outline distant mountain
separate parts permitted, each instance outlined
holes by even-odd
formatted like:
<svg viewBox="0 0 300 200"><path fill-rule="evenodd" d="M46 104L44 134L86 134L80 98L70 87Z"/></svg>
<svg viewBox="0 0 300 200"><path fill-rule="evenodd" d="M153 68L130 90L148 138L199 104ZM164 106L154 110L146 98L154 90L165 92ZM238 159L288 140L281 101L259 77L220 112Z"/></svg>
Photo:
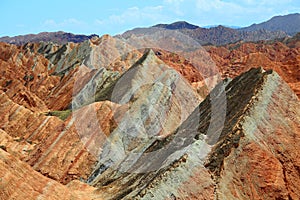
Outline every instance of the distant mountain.
<svg viewBox="0 0 300 200"><path fill-rule="evenodd" d="M160 28L171 30L176 30L186 34L196 40L202 45L209 44L218 45L222 45L239 41L251 41L268 40L272 40L294 35L300 32L300 14L291 14L283 16L276 16L265 22L258 24L254 24L248 27L241 28L234 26L229 26L213 25L204 27L200 27L189 23L184 21L180 21L170 24L160 24L147 28L137 28L126 32L121 36L128 37L133 34L138 34L136 35L153 33L155 31Z"/></svg>
<svg viewBox="0 0 300 200"><path fill-rule="evenodd" d="M210 44L215 45L222 45L239 41L250 41L271 40L283 38L289 36L293 36L299 32L300 32L300 14L290 14L283 16L276 16L265 22L258 24L254 24L248 27L238 28L235 26L209 26L205 28L194 25L184 21L180 21L169 24L159 24L146 28L137 28L125 32L120 36L127 38L134 34L137 35L150 34L159 30L160 29L175 30L186 34L197 41L202 45ZM10 43L20 45L30 42L41 42L39 41L49 42L49 41L60 44L64 44L70 42L78 43L98 35L78 35L61 31L59 32L44 32L37 34L33 34L11 37L4 37L0 38L0 42Z"/></svg>
<svg viewBox="0 0 300 200"><path fill-rule="evenodd" d="M48 42L52 42L60 44L64 44L68 42L70 42L79 43L98 35L93 34L88 36L86 35L78 35L70 33L60 31L58 32L42 32L38 34L31 34L18 36L12 37L2 37L0 38L0 42L4 42L14 44L21 45L30 42L42 42L40 41Z"/></svg>
<svg viewBox="0 0 300 200"><path fill-rule="evenodd" d="M222 26L234 29L239 29L243 27L240 26L236 26L226 25L222 25ZM201 27L203 28L212 28L220 26L218 25L207 25L205 26Z"/></svg>
<svg viewBox="0 0 300 200"><path fill-rule="evenodd" d="M259 24L252 24L252 25L248 27L242 28L239 30L246 31L255 31L263 29L270 31L283 31L292 36L299 32L300 32L300 14L298 13L294 13L296 14L292 14L281 16L276 16L265 22L263 22Z"/></svg>
<svg viewBox="0 0 300 200"><path fill-rule="evenodd" d="M280 31L270 31L266 30L248 31L241 31L237 29L230 28L220 25L216 27L208 28L203 28L190 24L186 22L176 22L169 25L164 24L164 25L160 24L147 28L137 28L126 32L121 36L127 38L134 34L135 35L139 35L150 34L156 31L159 31L159 28L171 30L176 30L181 32L196 40L202 45L210 44L217 45L222 45L239 41L241 40L246 41L272 40L278 38L283 38L287 36L286 32Z"/></svg>
<svg viewBox="0 0 300 200"><path fill-rule="evenodd" d="M171 30L186 29L195 29L200 28L200 27L189 23L184 21L180 21L170 24L158 24L152 27L161 28L163 28Z"/></svg>
<svg viewBox="0 0 300 200"><path fill-rule="evenodd" d="M286 36L286 34L282 31L269 31L265 30L249 31L239 31L239 30L226 27L220 25L220 26L215 27L207 29L203 28L192 30L190 30L184 29L180 31L188 35L203 45L208 44L218 45L222 45L239 41L243 40L244 41L251 41L268 40L272 40L278 38L282 38Z"/></svg>

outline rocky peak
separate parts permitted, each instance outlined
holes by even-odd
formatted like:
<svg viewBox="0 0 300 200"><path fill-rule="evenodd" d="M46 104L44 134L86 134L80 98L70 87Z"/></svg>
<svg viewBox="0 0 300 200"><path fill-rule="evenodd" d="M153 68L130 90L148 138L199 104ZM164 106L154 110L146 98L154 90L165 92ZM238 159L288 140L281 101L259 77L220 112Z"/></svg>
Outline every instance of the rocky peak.
<svg viewBox="0 0 300 200"><path fill-rule="evenodd" d="M171 24L159 24L152 27L161 28L163 28L172 30L185 29L195 29L200 28L200 27L189 23L185 21L177 21L179 22L175 22Z"/></svg>
<svg viewBox="0 0 300 200"><path fill-rule="evenodd" d="M127 107L126 111L122 118L117 119L118 127L111 134L103 148L103 152L100 156L99 161L95 170L89 179L90 184L97 181L99 173L104 171L110 166L115 166L125 158L131 152L146 148L156 138L161 138L165 137L171 133L189 116L200 101L198 96L190 85L181 76L178 72L168 66L162 61L156 57L155 53L151 50L147 50L141 58L126 72L116 81L111 94L111 100ZM130 155L132 159L138 155Z"/></svg>

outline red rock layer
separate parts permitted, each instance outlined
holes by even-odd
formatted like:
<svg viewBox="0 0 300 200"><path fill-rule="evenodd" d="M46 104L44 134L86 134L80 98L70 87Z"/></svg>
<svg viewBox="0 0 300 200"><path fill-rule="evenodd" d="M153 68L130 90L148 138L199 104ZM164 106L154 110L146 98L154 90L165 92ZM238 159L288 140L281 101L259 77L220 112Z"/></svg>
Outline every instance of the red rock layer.
<svg viewBox="0 0 300 200"><path fill-rule="evenodd" d="M239 42L234 44L218 47L211 46L205 47L218 67L223 77L228 77L233 78L241 73L246 71L253 67L262 67L265 69L272 69L276 71L289 85L300 98L300 46L294 45L284 44L280 42L269 43L265 42L251 43L252 42L243 43Z"/></svg>
<svg viewBox="0 0 300 200"><path fill-rule="evenodd" d="M257 94L253 107L244 117L244 121L242 124L244 135L241 140L238 147L230 152L229 156L225 158L217 189L218 198L222 199L226 198L233 199L300 199L300 155L300 104L295 94L290 91L287 84L281 81L270 84L273 80L277 81L279 77L273 76L269 76L266 87Z"/></svg>
<svg viewBox="0 0 300 200"><path fill-rule="evenodd" d="M0 198L4 200L5 199L40 199L55 200L59 199L66 200L74 199L83 200L100 199L96 193L94 188L82 183L75 182L67 186L61 184L44 176L37 172L33 170L30 166L23 162L17 159L17 158L1 149L0 150Z"/></svg>
<svg viewBox="0 0 300 200"><path fill-rule="evenodd" d="M46 111L48 110L47 106L44 101L51 91L59 81L59 77L54 76L50 76L48 72L48 67L49 61L41 55L38 55L29 51L23 50L19 47L2 43L0 43L0 72L1 76L0 81L0 89L4 91L13 101L33 111Z"/></svg>
<svg viewBox="0 0 300 200"><path fill-rule="evenodd" d="M21 199L26 197L32 199L39 197L43 199L85 199L96 198L93 188L74 180L87 179L92 172L104 142L117 126L117 121L121 120L126 108L107 101L92 103L76 110L64 121L54 116L46 116L49 110L64 110L70 107L73 95L78 93L98 69L112 71L103 75L118 77L132 66L141 55L136 49L129 52L124 49L118 49L119 43L113 38L106 36L100 39L94 38L89 42L78 44L70 44L61 55L59 46L45 47L50 48L49 52L36 53L40 47L36 44L22 47L0 43L0 190L0 197ZM193 171L190 179L185 179L181 188L177 188L177 194L194 199L212 199L215 194L219 198L260 199L299 199L300 183L298 179L300 166L299 115L299 105L297 99L283 82L277 80L276 87L267 84L264 94L255 96L264 103L252 106L265 112L250 111L254 113L244 116L249 127L245 127L245 137L241 138L239 145L225 156L216 184L211 178L209 171L203 167ZM220 47L206 47L211 57L216 63L223 77L234 77L254 66L259 66L277 71L295 92L300 96L300 65L300 48L298 44L288 45L279 42L273 43L238 43ZM202 94L206 95L208 90L203 82L207 74L216 74L210 67L212 63L205 59L198 61L203 71L199 71L193 64L181 56L161 50L156 50L156 55L182 75ZM178 125L177 120L170 119L170 131ZM84 52L91 52L91 60L86 61ZM201 52L194 52L190 57L202 55ZM178 117L174 109L171 117ZM192 190L198 185L204 186L200 189ZM140 78L140 82L145 82L146 78ZM168 75L163 80L167 82ZM68 187L61 185L69 183ZM271 96L265 96L271 92Z"/></svg>
<svg viewBox="0 0 300 200"><path fill-rule="evenodd" d="M46 116L42 114L31 111L13 102L2 92L0 95L0 115L1 121L0 126L3 133L0 137L4 139L1 143L2 147L10 152L16 152L17 157L29 163L34 169L51 178L63 183L67 183L74 179L85 178L90 174L94 164L96 161L95 157L99 152L100 143L95 145L99 149L93 150L93 142L103 142L105 139L115 127L114 123L113 114L117 107L113 104L108 102L99 102L82 108L74 113L75 117L70 116L68 120L64 122L56 117L52 116ZM100 126L102 133L97 132ZM83 124L86 127L78 127ZM90 141L83 140L83 137Z"/></svg>

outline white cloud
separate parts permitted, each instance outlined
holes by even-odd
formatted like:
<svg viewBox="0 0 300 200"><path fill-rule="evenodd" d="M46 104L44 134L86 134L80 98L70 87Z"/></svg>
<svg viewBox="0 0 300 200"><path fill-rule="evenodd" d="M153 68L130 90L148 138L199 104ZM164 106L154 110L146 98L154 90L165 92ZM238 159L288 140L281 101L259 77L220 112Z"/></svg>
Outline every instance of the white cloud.
<svg viewBox="0 0 300 200"><path fill-rule="evenodd" d="M58 29L57 28L61 29L67 27L78 26L82 26L86 24L82 21L78 20L74 18L70 18L65 20L64 20L60 22L58 22L52 19L47 19L49 20L44 21L43 26L49 28L54 28Z"/></svg>
<svg viewBox="0 0 300 200"><path fill-rule="evenodd" d="M226 2L219 0L197 0L196 3L196 8L200 10L198 11L218 11L222 10L228 12L233 12L241 9L243 8L239 5L235 3L231 2Z"/></svg>
<svg viewBox="0 0 300 200"><path fill-rule="evenodd" d="M259 1L257 0L255 1L259 6L259 4L262 5L266 5L264 6L271 5L280 5L284 4L282 5L287 5L293 1L291 0L263 0Z"/></svg>
<svg viewBox="0 0 300 200"><path fill-rule="evenodd" d="M169 10L170 10L175 14L179 16L183 16L184 14L184 12L182 8L182 5L186 3L187 4L191 3L186 1L188 0L164 0L163 2L168 6Z"/></svg>
<svg viewBox="0 0 300 200"><path fill-rule="evenodd" d="M104 24L108 25L128 24L132 23L136 23L139 21L154 21L158 19L162 16L163 6L159 5L160 6L144 7L145 8L133 7L129 8L122 13L118 15L117 14L109 16L107 19L101 20L96 20L96 23L100 25L104 25Z"/></svg>
<svg viewBox="0 0 300 200"><path fill-rule="evenodd" d="M139 11L139 8L135 6L135 7L128 8L128 11Z"/></svg>
<svg viewBox="0 0 300 200"><path fill-rule="evenodd" d="M241 1L233 0L190 0L190 2L195 8L190 7L194 12L193 20L196 18L198 18L197 24L202 25L215 25L219 24L226 25L232 25L245 26L249 25L253 23L259 23L269 19L273 16L278 15L287 14L299 7L299 3L295 0L272 0L274 1L266 0L239 0Z"/></svg>
<svg viewBox="0 0 300 200"><path fill-rule="evenodd" d="M57 26L57 24L54 20L50 19L46 20L43 24L45 26Z"/></svg>
<svg viewBox="0 0 300 200"><path fill-rule="evenodd" d="M95 22L96 25L102 25L106 22L104 20L96 19Z"/></svg>
<svg viewBox="0 0 300 200"><path fill-rule="evenodd" d="M172 4L180 3L184 1L185 0L164 0L165 3Z"/></svg>
<svg viewBox="0 0 300 200"><path fill-rule="evenodd" d="M132 28L149 26L161 23L169 23L177 21L184 20L194 24L202 26L209 25L216 25L220 24L225 25L247 26L253 23L259 23L268 19L275 15L279 15L288 14L292 12L299 12L300 8L299 0L239 0L241 1L233 0L163 0L161 5L143 7L141 6L136 6L125 9L117 8L110 9L108 13L115 13L109 16L100 16L94 18L89 21L82 21L75 18L71 18L63 20L49 19L43 22L42 28L61 30L76 30L80 29L82 33L89 29L97 33L105 31L114 34L122 32Z"/></svg>
<svg viewBox="0 0 300 200"><path fill-rule="evenodd" d="M23 24L16 24L16 27L21 28L27 27Z"/></svg>

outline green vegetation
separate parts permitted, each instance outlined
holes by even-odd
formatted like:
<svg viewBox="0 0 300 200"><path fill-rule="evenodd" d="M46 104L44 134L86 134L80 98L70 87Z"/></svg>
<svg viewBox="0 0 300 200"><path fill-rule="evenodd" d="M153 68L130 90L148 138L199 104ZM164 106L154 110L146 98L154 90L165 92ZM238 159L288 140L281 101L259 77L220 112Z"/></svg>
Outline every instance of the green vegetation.
<svg viewBox="0 0 300 200"><path fill-rule="evenodd" d="M24 81L33 81L34 80L34 76L31 74L29 75L25 75L23 78Z"/></svg>
<svg viewBox="0 0 300 200"><path fill-rule="evenodd" d="M21 137L15 138L14 141L19 142L23 141L24 139L24 137L22 135Z"/></svg>
<svg viewBox="0 0 300 200"><path fill-rule="evenodd" d="M0 145L0 149L5 150L3 151L7 151L6 146L2 145Z"/></svg>
<svg viewBox="0 0 300 200"><path fill-rule="evenodd" d="M50 111L45 115L50 116L55 116L61 119L62 120L66 120L68 117L72 112L71 110L65 110L63 111Z"/></svg>
<svg viewBox="0 0 300 200"><path fill-rule="evenodd" d="M5 83L4 87L8 87L10 84L11 86L12 80L7 80Z"/></svg>

